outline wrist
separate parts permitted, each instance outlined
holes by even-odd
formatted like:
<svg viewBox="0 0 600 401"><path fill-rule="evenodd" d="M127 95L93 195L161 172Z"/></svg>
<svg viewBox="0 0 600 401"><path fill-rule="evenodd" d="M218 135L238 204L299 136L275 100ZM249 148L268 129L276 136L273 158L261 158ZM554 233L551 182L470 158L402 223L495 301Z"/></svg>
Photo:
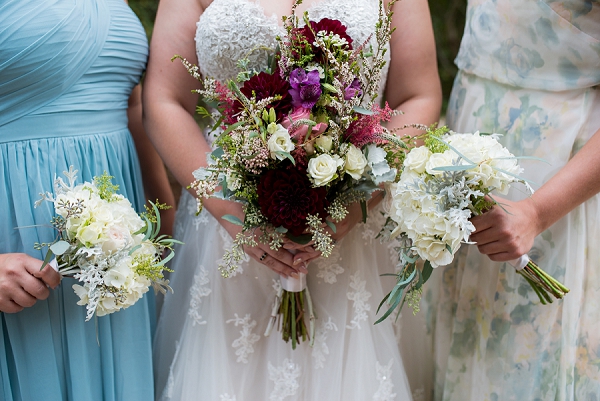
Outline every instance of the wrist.
<svg viewBox="0 0 600 401"><path fill-rule="evenodd" d="M548 228L552 223L550 222L546 222L543 217L544 215L541 209L540 205L532 195L521 202L527 207L527 213L529 217L530 222L532 223L532 227L535 232L536 236L540 234Z"/></svg>

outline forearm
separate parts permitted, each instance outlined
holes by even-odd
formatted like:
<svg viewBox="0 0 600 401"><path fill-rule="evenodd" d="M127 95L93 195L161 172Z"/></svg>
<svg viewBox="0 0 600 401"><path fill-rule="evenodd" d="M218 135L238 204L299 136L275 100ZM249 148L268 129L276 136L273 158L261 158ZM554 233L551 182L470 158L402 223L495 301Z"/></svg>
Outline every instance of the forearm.
<svg viewBox="0 0 600 401"><path fill-rule="evenodd" d="M441 92L437 93L434 89L432 91L414 95L416 96L408 99L396 108L404 113L393 117L388 124L388 128L392 129L397 128L403 128L395 132L399 136L413 136L423 134L423 131L415 128L404 128L403 127L415 124L428 126L439 121L441 105Z"/></svg>
<svg viewBox="0 0 600 401"><path fill-rule="evenodd" d="M581 149L562 169L530 197L536 211L538 224L538 233L544 231L579 205L600 192L600 159L598 155L600 151L600 128Z"/></svg>
<svg viewBox="0 0 600 401"><path fill-rule="evenodd" d="M175 206L174 198L164 164L158 153L147 136L142 123L141 89L138 85L134 90L131 97L128 110L129 125L128 126L134 140L140 164L145 192L147 198L153 201L157 200L171 206Z"/></svg>
<svg viewBox="0 0 600 401"><path fill-rule="evenodd" d="M199 168L207 165L206 155L212 151L192 115L183 107L174 103L163 102L161 104L150 102L146 106L144 119L147 130L165 163L179 183L186 189L193 180L193 172ZM240 228L220 218L227 213L233 215L243 220L243 215L241 205L235 203L214 198L203 199L203 205L227 230L233 237Z"/></svg>

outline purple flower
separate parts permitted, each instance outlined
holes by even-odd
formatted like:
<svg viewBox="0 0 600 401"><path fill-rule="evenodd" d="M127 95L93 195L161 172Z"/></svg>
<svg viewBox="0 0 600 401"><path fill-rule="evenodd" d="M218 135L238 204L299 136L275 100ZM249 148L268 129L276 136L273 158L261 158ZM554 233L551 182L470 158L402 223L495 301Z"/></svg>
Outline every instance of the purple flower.
<svg viewBox="0 0 600 401"><path fill-rule="evenodd" d="M360 80L356 77L351 84L349 86L345 88L344 93L344 99L346 100L350 100L356 96L361 96L362 94L362 90L360 86Z"/></svg>
<svg viewBox="0 0 600 401"><path fill-rule="evenodd" d="M321 93L319 72L316 70L309 71L308 74L303 68L297 68L290 73L290 85L292 89L288 90L292 97L292 103L294 107L302 107L307 109L311 109L319 99Z"/></svg>

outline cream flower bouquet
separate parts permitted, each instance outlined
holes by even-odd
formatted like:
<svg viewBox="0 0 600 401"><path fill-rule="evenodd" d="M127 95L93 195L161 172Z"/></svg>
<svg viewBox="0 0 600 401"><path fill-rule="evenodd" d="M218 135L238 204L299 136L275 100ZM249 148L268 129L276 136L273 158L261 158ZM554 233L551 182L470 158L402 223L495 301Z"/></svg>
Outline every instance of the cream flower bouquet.
<svg viewBox="0 0 600 401"><path fill-rule="evenodd" d="M394 310L406 302L417 311L423 284L429 279L434 268L451 263L462 243L469 243L469 236L476 230L469 218L483 213L495 204L493 194L506 194L512 184L521 183L531 194L533 190L521 176L522 170L515 156L499 143L497 135L469 134L454 133L444 128L427 129L425 134L417 138L424 140L425 145L412 147L404 159L402 172L398 181L388 186L388 220L382 233L385 238L400 238L399 256L400 266L396 285L380 306L386 303L390 307L378 321L384 320ZM552 302L552 297L561 299L569 290L524 256L510 262L529 283L543 303ZM418 260L423 260L423 268L417 268ZM398 144L405 147L407 143L397 140Z"/></svg>
<svg viewBox="0 0 600 401"><path fill-rule="evenodd" d="M166 258L161 257L166 249L172 250L172 244L179 242L164 235L159 236L160 222L159 210L167 206L150 202L151 207L141 214L136 213L130 202L115 191L119 188L111 183L112 177L105 172L102 176L95 177L93 181L75 185L77 171L71 166L68 172L63 172L68 180L68 185L61 177L54 181L54 194L44 193L36 206L47 200L53 203L56 215L50 223L58 232L55 242L34 244L36 249L49 247L42 268L48 263L64 277L70 276L81 282L72 286L79 299L78 305L86 305L87 310L86 321L95 316L103 316L131 306L147 292L150 286L163 292L169 288L163 274L166 269L165 263L175 255L171 252Z"/></svg>

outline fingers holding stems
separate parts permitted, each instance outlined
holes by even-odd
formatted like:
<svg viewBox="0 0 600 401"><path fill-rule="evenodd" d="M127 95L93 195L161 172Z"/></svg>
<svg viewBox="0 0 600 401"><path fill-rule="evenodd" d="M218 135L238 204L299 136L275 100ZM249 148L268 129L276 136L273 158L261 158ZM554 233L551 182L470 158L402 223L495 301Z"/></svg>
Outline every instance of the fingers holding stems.
<svg viewBox="0 0 600 401"><path fill-rule="evenodd" d="M273 250L269 248L265 249L259 246L250 249L247 253L254 259L260 263L268 267L275 272L285 277L297 277L299 273L308 273L304 265L293 265L293 254L286 249Z"/></svg>
<svg viewBox="0 0 600 401"><path fill-rule="evenodd" d="M61 276L48 265L40 271L41 261L25 254L12 253L14 254L0 254L0 311L8 313L15 313L32 306L39 300L45 300L49 295L49 288L56 288L60 283Z"/></svg>

